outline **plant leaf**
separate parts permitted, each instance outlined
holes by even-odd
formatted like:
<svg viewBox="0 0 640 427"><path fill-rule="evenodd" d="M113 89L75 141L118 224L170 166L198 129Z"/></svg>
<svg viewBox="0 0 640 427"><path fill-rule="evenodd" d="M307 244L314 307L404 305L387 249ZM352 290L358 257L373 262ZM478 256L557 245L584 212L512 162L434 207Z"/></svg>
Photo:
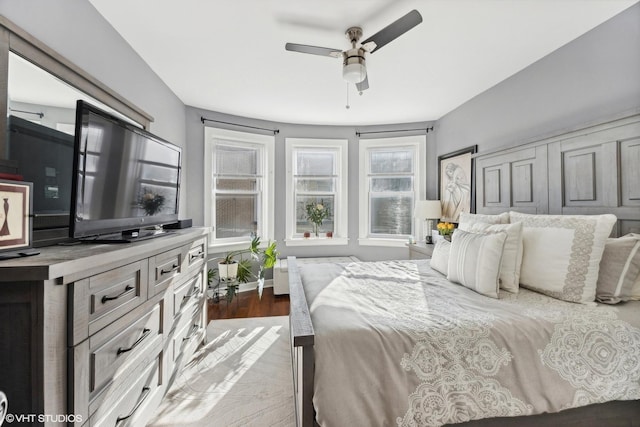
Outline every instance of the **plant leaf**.
<svg viewBox="0 0 640 427"><path fill-rule="evenodd" d="M239 261L238 266L237 280L241 283L247 283L252 275L251 270L252 264L250 259L243 259Z"/></svg>

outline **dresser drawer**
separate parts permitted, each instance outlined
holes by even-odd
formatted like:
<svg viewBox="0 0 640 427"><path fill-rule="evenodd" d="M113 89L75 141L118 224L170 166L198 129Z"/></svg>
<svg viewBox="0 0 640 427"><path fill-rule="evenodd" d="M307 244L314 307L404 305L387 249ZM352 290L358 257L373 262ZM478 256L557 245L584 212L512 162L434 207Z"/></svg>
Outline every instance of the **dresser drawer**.
<svg viewBox="0 0 640 427"><path fill-rule="evenodd" d="M112 406L114 402L139 374L146 367L161 355L163 344L163 330L161 326L164 301L153 303L147 303L137 308L79 344L70 351L68 364L70 397L69 404L69 412L81 415L84 421L99 408L106 406Z"/></svg>
<svg viewBox="0 0 640 427"><path fill-rule="evenodd" d="M180 285L174 290L173 297L173 317L176 317L180 312L182 310L194 301L199 300L203 297L203 276L200 271L197 275L187 280L186 283Z"/></svg>
<svg viewBox="0 0 640 427"><path fill-rule="evenodd" d="M168 288L169 285L180 280L182 272L185 268L187 264L183 265L188 251L188 247L181 247L160 254L150 258L149 269L149 296L154 295Z"/></svg>
<svg viewBox="0 0 640 427"><path fill-rule="evenodd" d="M206 259L207 253L206 239L202 238L197 240L192 243L189 249L187 258L188 268L191 272L191 270L200 268Z"/></svg>
<svg viewBox="0 0 640 427"><path fill-rule="evenodd" d="M69 285L69 311L72 318L68 323L70 329L68 336L70 346L75 345L100 330L147 300L148 263L146 259L99 274L75 282Z"/></svg>
<svg viewBox="0 0 640 427"><path fill-rule="evenodd" d="M151 311L123 329L118 331L115 335L108 328L96 334L90 338L89 348L90 368L90 379L89 390L92 394L114 378L116 371L126 362L133 363L161 333L161 324L160 305L156 304Z"/></svg>
<svg viewBox="0 0 640 427"><path fill-rule="evenodd" d="M204 337L204 325L202 304L194 304L185 309L182 317L176 321L176 327L171 339L169 356L171 361L175 364L189 360L197 347Z"/></svg>
<svg viewBox="0 0 640 427"><path fill-rule="evenodd" d="M135 380L128 388L118 395L119 399L112 405L104 405L97 410L90 418L90 426L101 427L110 427L141 426L146 425L150 418L154 415L153 412L160 402L162 398L161 375L161 359L159 356L155 361L141 370L141 373L136 375Z"/></svg>
<svg viewBox="0 0 640 427"><path fill-rule="evenodd" d="M195 271L203 267L206 256L206 239L202 238L191 243L165 252L150 258L149 271L149 297L166 290L171 283L177 283L182 280L186 273Z"/></svg>

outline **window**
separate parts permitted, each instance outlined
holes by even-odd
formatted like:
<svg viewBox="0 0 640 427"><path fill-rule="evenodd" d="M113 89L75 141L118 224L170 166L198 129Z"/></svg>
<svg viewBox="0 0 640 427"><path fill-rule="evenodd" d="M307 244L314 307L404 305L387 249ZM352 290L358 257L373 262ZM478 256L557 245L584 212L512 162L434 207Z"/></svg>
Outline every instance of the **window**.
<svg viewBox="0 0 640 427"><path fill-rule="evenodd" d="M347 244L347 140L320 140L287 138L286 143L287 169L286 198L287 220L287 245L306 245ZM314 225L307 220L307 205L319 205L328 210L329 215L318 228L318 240L314 234ZM312 239L304 239L304 232L310 232ZM325 238L327 231L333 234L332 238Z"/></svg>
<svg viewBox="0 0 640 427"><path fill-rule="evenodd" d="M210 246L224 246L223 250L230 250L234 245L243 244L251 239L251 234L255 233L265 242L273 238L273 137L206 127L205 132L205 191L205 223L213 228L210 235Z"/></svg>
<svg viewBox="0 0 640 427"><path fill-rule="evenodd" d="M406 137L360 141L360 218L359 243L365 245L376 245L397 246L404 245L408 237L416 233L413 215L415 200L424 199L425 191L425 148L426 140L424 136Z"/></svg>

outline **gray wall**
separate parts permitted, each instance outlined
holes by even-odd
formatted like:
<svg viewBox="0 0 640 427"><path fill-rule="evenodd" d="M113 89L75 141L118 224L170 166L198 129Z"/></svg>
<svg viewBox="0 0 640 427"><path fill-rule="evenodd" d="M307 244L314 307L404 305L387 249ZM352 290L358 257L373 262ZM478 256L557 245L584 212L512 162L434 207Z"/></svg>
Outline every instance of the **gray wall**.
<svg viewBox="0 0 640 427"><path fill-rule="evenodd" d="M204 207L202 198L204 182L203 174L204 128L201 117L221 121L271 129L280 129L275 138L275 205L278 213L275 218L275 238L278 242L278 249L282 256L293 255L302 257L321 256L336 256L355 255L364 260L373 260L395 258L408 258L407 248L387 248L359 246L357 242L358 236L358 195L359 187L358 140L356 130L363 132L373 131L423 128L432 127L432 122L426 122L373 126L325 126L290 124L251 119L187 107L186 118L188 157L192 159L200 159L196 162L190 162L186 174L191 194L188 204L189 212L195 224L202 225L204 220ZM349 140L348 159L349 176L348 182L349 206L349 244L345 246L315 247L286 247L283 242L285 235L285 217L284 213L286 169L285 164L285 138L330 138L345 139ZM432 159L435 153L435 144L431 132L427 134L427 164L436 164ZM432 184L436 177L436 171L432 168L427 171L427 182ZM247 131L252 130L218 124L214 124L218 127L234 130ZM381 137L405 136L413 133L393 133L377 135ZM428 195L435 197L435 184L427 186ZM214 126L213 122L206 126Z"/></svg>
<svg viewBox="0 0 640 427"><path fill-rule="evenodd" d="M478 143L480 153L546 136L625 111L640 108L640 3L462 105L436 122L436 133L429 133L427 140L428 177L427 198L436 196L436 156ZM292 137L347 138L349 142L350 172L349 185L350 203L349 230L351 243L347 246L314 249L309 247L290 249L280 243L280 251L285 255L313 256L354 254L366 259L407 256L404 249L392 250L357 246L358 213L358 144L355 126L321 126L275 123L238 117L186 107L86 0L0 0L0 13L153 116L155 120L151 127L153 132L185 148L185 176L181 204L181 217L192 217L196 224L202 224L204 208L202 201L203 184L202 163L204 129L200 116L251 125L280 128L276 141L276 186L283 190L285 180L284 155L284 138ZM385 130L409 127L428 127L431 123L370 127L357 130ZM281 242L284 237L284 216L278 216L275 224L276 239ZM276 193L276 206L284 206L285 198L283 191Z"/></svg>
<svg viewBox="0 0 640 427"><path fill-rule="evenodd" d="M636 4L625 11L455 109L438 120L435 131L438 156L476 143L480 154L507 146L519 144L539 137L553 135L588 123L617 115L640 107L640 4Z"/></svg>
<svg viewBox="0 0 640 427"><path fill-rule="evenodd" d="M185 135L184 105L178 98L97 11L88 0L0 0L0 13L45 44L155 118L149 130L175 144L184 147ZM181 206L186 206L185 190L181 198ZM179 216L186 217L184 209Z"/></svg>

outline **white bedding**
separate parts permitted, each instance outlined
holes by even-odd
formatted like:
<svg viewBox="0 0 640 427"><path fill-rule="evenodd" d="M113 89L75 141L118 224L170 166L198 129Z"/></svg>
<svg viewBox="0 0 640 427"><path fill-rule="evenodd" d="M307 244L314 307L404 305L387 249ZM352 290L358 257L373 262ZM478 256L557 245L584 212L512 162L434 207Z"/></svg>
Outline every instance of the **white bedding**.
<svg viewBox="0 0 640 427"><path fill-rule="evenodd" d="M315 362L314 403L319 424L323 426L434 426L482 418L554 412L573 407L613 400L640 399L640 302L630 302L616 306L590 306L565 302L524 289L518 294L501 292L500 299L489 298L447 281L444 276L430 269L426 260L365 263L300 265L300 272L315 330Z"/></svg>

